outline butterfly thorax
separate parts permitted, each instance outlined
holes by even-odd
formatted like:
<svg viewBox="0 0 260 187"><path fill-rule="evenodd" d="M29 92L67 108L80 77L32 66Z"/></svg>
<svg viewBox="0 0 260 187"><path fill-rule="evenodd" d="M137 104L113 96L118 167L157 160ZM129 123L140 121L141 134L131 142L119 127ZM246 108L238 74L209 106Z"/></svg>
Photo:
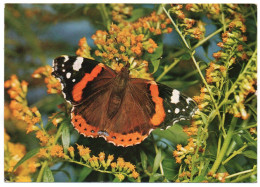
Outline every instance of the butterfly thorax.
<svg viewBox="0 0 260 187"><path fill-rule="evenodd" d="M115 116L118 111L120 107L125 94L125 93L129 78L129 71L128 66L124 66L114 79L113 82L112 86L113 86L110 97L109 101L107 114L109 119L111 119Z"/></svg>

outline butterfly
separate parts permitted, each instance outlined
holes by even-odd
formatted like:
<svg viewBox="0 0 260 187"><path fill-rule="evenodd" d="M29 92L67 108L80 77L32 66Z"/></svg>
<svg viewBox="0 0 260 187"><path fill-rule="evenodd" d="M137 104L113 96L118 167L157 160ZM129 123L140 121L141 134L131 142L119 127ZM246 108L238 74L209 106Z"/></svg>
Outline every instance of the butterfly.
<svg viewBox="0 0 260 187"><path fill-rule="evenodd" d="M189 120L197 109L197 105L191 98L186 96L179 91L154 81L138 78L131 78L129 75L130 71L128 62L118 73L104 64L97 61L81 57L64 55L53 59L53 70L52 75L59 80L62 86L62 92L65 99L72 105L71 114L71 122L75 129L81 134L87 137L103 137L107 142L112 143L117 146L124 146L122 147L132 146L140 143L147 138L151 131L157 128L165 129L171 126L176 122L182 120Z"/></svg>

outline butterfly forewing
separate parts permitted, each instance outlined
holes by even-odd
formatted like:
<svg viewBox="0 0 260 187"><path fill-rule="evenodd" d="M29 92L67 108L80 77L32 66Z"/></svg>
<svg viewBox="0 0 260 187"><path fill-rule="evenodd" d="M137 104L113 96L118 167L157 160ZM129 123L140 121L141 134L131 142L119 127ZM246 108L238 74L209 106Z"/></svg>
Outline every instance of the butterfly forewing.
<svg viewBox="0 0 260 187"><path fill-rule="evenodd" d="M115 75L114 71L108 67L103 64L93 60L81 57L77 57L69 56L64 55L56 58L53 62L53 75L60 80L64 97L67 101L74 105L82 103L85 99L96 93L100 92L105 85L109 84L109 82Z"/></svg>
<svg viewBox="0 0 260 187"><path fill-rule="evenodd" d="M197 105L194 100L175 89L169 87L165 85L158 83L157 82L160 93L160 97L162 97L164 101L164 108L166 115L164 122L161 124L161 128L166 128L181 120L190 120L194 114L197 109Z"/></svg>

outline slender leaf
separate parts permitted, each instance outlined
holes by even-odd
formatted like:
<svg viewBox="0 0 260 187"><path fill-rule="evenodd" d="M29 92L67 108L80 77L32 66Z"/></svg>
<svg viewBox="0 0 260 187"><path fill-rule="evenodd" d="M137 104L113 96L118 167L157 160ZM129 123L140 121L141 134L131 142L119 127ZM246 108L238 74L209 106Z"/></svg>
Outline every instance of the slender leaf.
<svg viewBox="0 0 260 187"><path fill-rule="evenodd" d="M144 170L148 169L147 168L147 156L144 151L140 151L141 163Z"/></svg>
<svg viewBox="0 0 260 187"><path fill-rule="evenodd" d="M46 166L43 173L43 182L54 182L54 178L52 172L48 166Z"/></svg>
<svg viewBox="0 0 260 187"><path fill-rule="evenodd" d="M158 173L153 174L150 178L149 181L150 182L154 182L160 178L161 177L163 177L163 175Z"/></svg>
<svg viewBox="0 0 260 187"><path fill-rule="evenodd" d="M92 169L87 167L84 167L81 171L79 175L79 177L77 181L79 182L83 182L88 175L92 172Z"/></svg>
<svg viewBox="0 0 260 187"><path fill-rule="evenodd" d="M163 169L165 178L171 181L173 181L173 176L174 178L175 174L176 176L178 171L176 162L173 160L172 159L174 158L167 157L169 158L165 158L162 162Z"/></svg>
<svg viewBox="0 0 260 187"><path fill-rule="evenodd" d="M62 141L64 149L67 150L70 144L70 133L68 125L65 124L62 130Z"/></svg>
<svg viewBox="0 0 260 187"><path fill-rule="evenodd" d="M36 148L30 151L20 160L19 161L15 166L14 165L13 171L17 169L17 167L18 167L24 162L34 156L39 152L40 148Z"/></svg>
<svg viewBox="0 0 260 187"><path fill-rule="evenodd" d="M161 149L158 149L158 151L154 160L153 171L154 174L158 169L160 165L162 158Z"/></svg>
<svg viewBox="0 0 260 187"><path fill-rule="evenodd" d="M192 179L192 182L197 182L198 183L204 181L202 180L206 180L205 176L200 175L200 176L195 177L193 181Z"/></svg>
<svg viewBox="0 0 260 187"><path fill-rule="evenodd" d="M248 151L244 151L242 154L247 157L253 159L257 159L257 155L255 151L251 150L246 150Z"/></svg>

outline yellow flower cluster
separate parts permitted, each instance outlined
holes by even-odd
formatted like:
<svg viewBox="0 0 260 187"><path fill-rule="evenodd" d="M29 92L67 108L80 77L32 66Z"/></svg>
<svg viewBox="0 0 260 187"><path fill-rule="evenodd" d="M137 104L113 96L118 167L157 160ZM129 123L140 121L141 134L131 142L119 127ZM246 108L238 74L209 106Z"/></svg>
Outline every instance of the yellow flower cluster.
<svg viewBox="0 0 260 187"><path fill-rule="evenodd" d="M116 162L111 162L115 159L113 155L108 155L106 160L106 156L104 152L99 152L98 156L92 155L93 156L90 155L91 151L88 147L84 147L83 145L78 145L77 143L78 154L79 152L80 157L84 160L87 165L95 170L102 170L100 169L106 170L111 169L111 173L114 174L121 182L127 176L131 178L137 179L139 177L139 173L135 171L135 166L129 162L125 162L123 158L119 157ZM71 145L68 149L71 158L74 160L75 151L73 147Z"/></svg>
<svg viewBox="0 0 260 187"><path fill-rule="evenodd" d="M205 30L205 24L201 21L197 21L193 19L189 18L187 18L184 12L184 8L183 5L179 4L175 5L170 5L172 6L169 10L169 12L173 13L179 21L178 26L182 31L184 35L189 35L189 36L199 40L200 39L204 38ZM186 9L189 11L191 10L190 7L190 5L186 5Z"/></svg>
<svg viewBox="0 0 260 187"><path fill-rule="evenodd" d="M196 143L197 140L193 138L189 138L188 140L188 144L185 146L184 147L180 144L177 145L177 150L175 150L173 151L173 155L175 158L176 159L176 163L180 163L179 164L184 160L184 161L187 165L191 164L191 160L192 156L190 155L193 155L197 144Z"/></svg>
<svg viewBox="0 0 260 187"><path fill-rule="evenodd" d="M90 52L91 49L88 44L87 41L86 37L84 37L80 39L78 45L79 45L79 49L76 51L76 55L86 58L92 59L95 60L93 59L95 58L91 57Z"/></svg>
<svg viewBox="0 0 260 187"><path fill-rule="evenodd" d="M155 35L159 35L163 33L169 33L173 30L170 26L170 20L163 14L157 15L154 11L150 16L144 17L133 23L129 22L123 22L123 24L119 25L112 24L108 32L106 31L98 30L92 37L92 38L99 49L95 51L95 55L101 57L104 63L105 63L113 69L119 72L123 66L128 62L130 63L130 70L131 68L130 76L151 79L150 74L146 72L148 69L148 62L142 59L142 57L145 53L150 54L154 53L158 47L157 43L150 37Z"/></svg>
<svg viewBox="0 0 260 187"><path fill-rule="evenodd" d="M115 22L119 23L126 22L126 19L130 17L132 15L133 7L134 6L126 5L121 3L119 4L110 4L111 10L112 8L111 12L112 20Z"/></svg>
<svg viewBox="0 0 260 187"><path fill-rule="evenodd" d="M10 181L13 182L31 182L31 175L36 172L37 167L41 166L40 165L36 157L33 157L29 159L22 164L14 170L14 166L19 162L20 158L21 160L26 153L26 149L24 145L19 143L14 143L10 142L10 137L6 132L4 129L4 153L5 151L4 160L4 166L5 178Z"/></svg>
<svg viewBox="0 0 260 187"><path fill-rule="evenodd" d="M38 130L38 127L34 125L42 120L41 119L41 115L36 107L30 108L28 107L26 97L27 93L27 89L28 83L25 81L20 82L17 77L16 75L12 75L10 79L10 80L5 81L4 87L9 90L6 92L8 93L11 99L10 105L9 106L11 110L14 117L27 123L27 133L31 132L35 130Z"/></svg>
<svg viewBox="0 0 260 187"><path fill-rule="evenodd" d="M44 77L44 80L46 84L47 88L47 93L52 94L62 93L61 92L61 87L60 83L56 78L51 75L52 71L52 70L51 66L47 65L46 66L40 67L34 71L34 73L32 75L33 78L40 78Z"/></svg>

